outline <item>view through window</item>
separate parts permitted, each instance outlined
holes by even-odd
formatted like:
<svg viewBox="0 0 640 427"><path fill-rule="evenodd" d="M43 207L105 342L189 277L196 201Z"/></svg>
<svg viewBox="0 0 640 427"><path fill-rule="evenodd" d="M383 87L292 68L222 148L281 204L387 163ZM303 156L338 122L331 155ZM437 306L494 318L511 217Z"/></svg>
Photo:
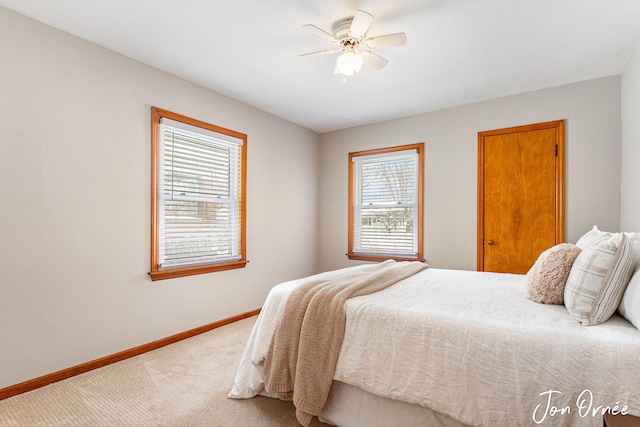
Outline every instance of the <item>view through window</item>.
<svg viewBox="0 0 640 427"><path fill-rule="evenodd" d="M422 206L423 158L424 144L409 145L349 153L349 244L348 255L350 259L379 260L392 258L399 260L409 259L414 260L422 259Z"/></svg>

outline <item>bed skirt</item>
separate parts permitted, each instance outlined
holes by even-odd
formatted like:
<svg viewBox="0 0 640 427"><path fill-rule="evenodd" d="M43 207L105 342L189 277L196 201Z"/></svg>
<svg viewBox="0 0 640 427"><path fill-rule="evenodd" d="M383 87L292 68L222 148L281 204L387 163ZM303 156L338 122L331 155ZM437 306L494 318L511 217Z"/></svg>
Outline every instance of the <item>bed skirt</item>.
<svg viewBox="0 0 640 427"><path fill-rule="evenodd" d="M377 396L367 392L357 387L337 381L333 381L328 399L319 417L321 421L333 425L345 427L372 427L376 426L385 427L392 426L421 427L425 426L436 427L466 427L468 426L445 415L421 406Z"/></svg>

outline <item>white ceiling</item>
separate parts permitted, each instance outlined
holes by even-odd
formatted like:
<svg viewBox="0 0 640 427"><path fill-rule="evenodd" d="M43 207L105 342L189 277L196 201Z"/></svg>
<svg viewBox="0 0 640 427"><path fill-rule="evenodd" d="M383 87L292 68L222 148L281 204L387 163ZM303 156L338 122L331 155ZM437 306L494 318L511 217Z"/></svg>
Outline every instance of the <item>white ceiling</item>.
<svg viewBox="0 0 640 427"><path fill-rule="evenodd" d="M640 0L230 0L0 0L0 5L216 91L320 133L573 82L620 74L640 40ZM360 8L375 16L367 36L399 32L407 33L407 46L375 51L391 62L381 71L366 67L353 78L333 75L336 55L301 57L297 55L332 46L304 28L304 24L311 23L330 32L334 21L353 15Z"/></svg>

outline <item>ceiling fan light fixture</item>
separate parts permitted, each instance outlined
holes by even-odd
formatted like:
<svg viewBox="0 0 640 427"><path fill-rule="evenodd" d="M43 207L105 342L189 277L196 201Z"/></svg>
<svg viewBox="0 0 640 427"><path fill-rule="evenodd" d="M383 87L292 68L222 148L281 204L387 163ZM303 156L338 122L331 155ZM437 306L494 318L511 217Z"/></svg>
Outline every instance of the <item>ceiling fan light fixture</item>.
<svg viewBox="0 0 640 427"><path fill-rule="evenodd" d="M337 59L337 69L343 74L347 76L351 76L359 72L362 67L363 63L363 59L360 53L352 50L342 53Z"/></svg>

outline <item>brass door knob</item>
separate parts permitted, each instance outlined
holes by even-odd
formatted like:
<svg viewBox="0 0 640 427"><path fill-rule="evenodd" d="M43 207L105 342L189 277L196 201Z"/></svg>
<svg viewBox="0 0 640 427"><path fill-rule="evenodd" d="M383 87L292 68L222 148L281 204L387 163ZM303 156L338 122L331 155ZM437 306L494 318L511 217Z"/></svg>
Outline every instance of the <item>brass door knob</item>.
<svg viewBox="0 0 640 427"><path fill-rule="evenodd" d="M487 243L489 245L493 245L495 242L492 240L488 240Z"/></svg>

